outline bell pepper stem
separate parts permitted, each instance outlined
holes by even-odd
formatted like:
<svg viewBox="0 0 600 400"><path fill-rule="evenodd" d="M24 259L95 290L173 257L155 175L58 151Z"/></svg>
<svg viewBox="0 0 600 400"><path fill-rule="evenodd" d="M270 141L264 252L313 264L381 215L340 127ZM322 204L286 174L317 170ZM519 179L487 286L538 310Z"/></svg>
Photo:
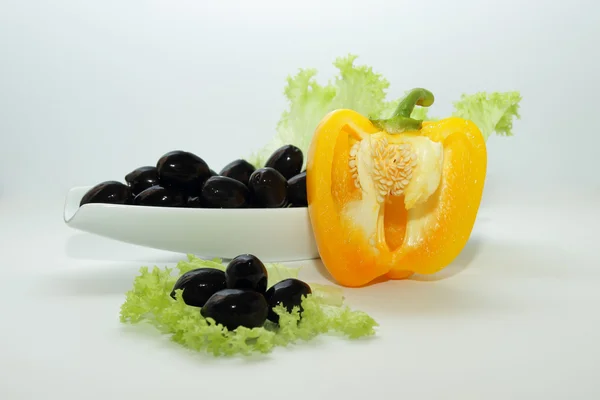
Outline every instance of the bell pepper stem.
<svg viewBox="0 0 600 400"><path fill-rule="evenodd" d="M411 90L401 101L390 118L384 119L371 119L371 121L377 128L382 129L390 133L400 133L408 131L420 130L422 126L422 120L414 119L410 117L416 105L424 107L428 107L432 105L434 101L434 95L428 90L421 88L417 88Z"/></svg>
<svg viewBox="0 0 600 400"><path fill-rule="evenodd" d="M432 93L426 89L420 88L412 89L399 104L391 118L401 116L409 119L416 105L426 107L428 107L432 105L434 101L434 97Z"/></svg>

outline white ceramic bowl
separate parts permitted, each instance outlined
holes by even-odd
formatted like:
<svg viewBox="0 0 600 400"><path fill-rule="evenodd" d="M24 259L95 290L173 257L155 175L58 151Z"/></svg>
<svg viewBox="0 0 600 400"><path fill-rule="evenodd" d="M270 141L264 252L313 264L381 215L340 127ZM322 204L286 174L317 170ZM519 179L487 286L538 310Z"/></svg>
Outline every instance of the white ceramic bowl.
<svg viewBox="0 0 600 400"><path fill-rule="evenodd" d="M82 197L92 186L74 188L69 191L65 202L64 215L65 223L72 228L129 243L164 250L192 254L202 257L217 257L229 259L244 253L252 253L265 262L284 262L320 258L314 239L307 208L257 209L210 209L149 207L103 204L96 203L79 206Z"/></svg>

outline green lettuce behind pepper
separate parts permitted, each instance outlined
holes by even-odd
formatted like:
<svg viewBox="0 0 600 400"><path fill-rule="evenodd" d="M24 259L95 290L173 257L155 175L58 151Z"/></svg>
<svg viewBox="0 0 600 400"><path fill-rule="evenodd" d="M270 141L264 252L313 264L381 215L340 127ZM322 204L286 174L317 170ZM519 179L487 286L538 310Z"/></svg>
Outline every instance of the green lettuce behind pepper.
<svg viewBox="0 0 600 400"><path fill-rule="evenodd" d="M380 118L390 115L396 107L398 100L386 101L387 91L390 84L383 76L367 66L355 65L356 55L337 58L333 64L338 69L338 75L326 85L319 84L316 79L317 71L313 69L302 69L293 77L288 77L284 93L289 105L288 109L284 111L277 125L276 133L272 140L264 147L247 158L256 167L263 166L273 151L286 144L292 144L300 148L306 156L314 132L319 122L328 112L342 108L352 109L371 118ZM521 98L519 92L510 92L476 93L471 95L463 94L459 101L455 102L453 115L471 120L476 123L486 139L493 133L506 136L512 135L512 123L514 118L520 118L518 111ZM427 117L427 108L415 107L411 116L416 119L433 120L438 118Z"/></svg>
<svg viewBox="0 0 600 400"><path fill-rule="evenodd" d="M513 118L520 119L519 108L519 104L522 98L519 92L515 91L500 93L497 92L491 93L482 92L471 95L462 95L459 101L454 103L455 110L452 115L473 121L478 127L486 139L493 133L504 136L513 136Z"/></svg>

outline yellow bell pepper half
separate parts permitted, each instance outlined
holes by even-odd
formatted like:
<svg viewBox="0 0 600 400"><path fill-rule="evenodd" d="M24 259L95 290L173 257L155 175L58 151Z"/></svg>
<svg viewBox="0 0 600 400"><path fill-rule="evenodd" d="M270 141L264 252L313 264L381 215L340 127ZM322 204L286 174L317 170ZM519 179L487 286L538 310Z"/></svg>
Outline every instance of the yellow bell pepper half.
<svg viewBox="0 0 600 400"><path fill-rule="evenodd" d="M363 286L377 279L405 279L414 273L432 274L448 266L462 250L468 241L478 213L486 175L487 156L485 140L477 126L471 121L453 117L434 122L415 120L410 117L415 105L430 106L433 102L433 95L425 89L413 89L400 104L391 118L383 120L372 120L352 110L345 109L333 111L324 117L316 129L307 156L307 192L309 213L320 257L326 268L339 284L351 287Z"/></svg>

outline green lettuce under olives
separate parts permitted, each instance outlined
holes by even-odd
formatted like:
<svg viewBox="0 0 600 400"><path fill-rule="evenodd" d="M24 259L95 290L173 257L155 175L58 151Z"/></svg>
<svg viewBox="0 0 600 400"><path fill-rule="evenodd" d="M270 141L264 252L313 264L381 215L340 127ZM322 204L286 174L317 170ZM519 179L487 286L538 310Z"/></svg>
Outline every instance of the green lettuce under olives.
<svg viewBox="0 0 600 400"><path fill-rule="evenodd" d="M312 293L303 297L301 307L295 307L289 312L284 305L275 306L272 310L278 317L278 323L267 320L263 326L251 328L240 326L233 330L228 329L210 318L205 318L201 315L200 308L188 305L184 301L181 290L175 290L175 298L171 297L174 285L181 275L198 268L214 268L225 272L226 267L220 259L205 260L189 255L187 260L179 262L175 268L142 267L121 307L120 318L122 323L135 324L144 322L151 324L161 332L170 336L173 341L187 348L217 356L271 352L276 347L313 339L318 335L336 332L352 339L375 335L376 321L364 312L353 310L343 304L343 296L340 288L331 286L309 283ZM268 273L267 289L286 279L298 277L299 269L286 267L282 265L266 263L265 267Z"/></svg>

